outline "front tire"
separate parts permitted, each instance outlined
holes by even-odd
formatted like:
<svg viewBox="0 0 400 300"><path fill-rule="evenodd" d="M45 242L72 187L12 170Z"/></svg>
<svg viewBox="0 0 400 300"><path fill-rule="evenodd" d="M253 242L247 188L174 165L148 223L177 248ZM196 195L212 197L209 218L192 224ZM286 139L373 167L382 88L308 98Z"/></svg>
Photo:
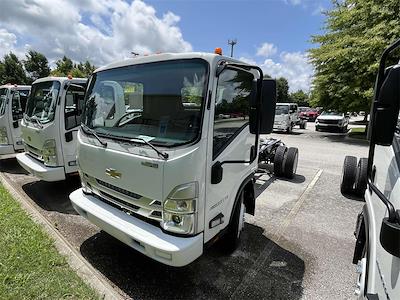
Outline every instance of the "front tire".
<svg viewBox="0 0 400 300"><path fill-rule="evenodd" d="M356 176L354 188L357 196L363 197L366 189L367 187L367 177L368 159L366 158L360 158L358 163Z"/></svg>
<svg viewBox="0 0 400 300"><path fill-rule="evenodd" d="M240 242L240 237L244 227L244 214L246 210L244 202L244 192L242 191L239 197L239 201L237 202L233 212L232 218L230 223L229 223L227 231L223 238L223 243L224 249L227 253L231 253L236 250Z"/></svg>

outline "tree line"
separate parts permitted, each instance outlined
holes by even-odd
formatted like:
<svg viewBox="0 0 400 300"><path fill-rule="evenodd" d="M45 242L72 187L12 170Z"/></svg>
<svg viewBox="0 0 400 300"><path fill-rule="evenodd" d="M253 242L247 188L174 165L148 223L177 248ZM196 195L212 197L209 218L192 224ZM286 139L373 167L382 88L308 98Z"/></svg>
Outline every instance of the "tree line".
<svg viewBox="0 0 400 300"><path fill-rule="evenodd" d="M313 36L311 40L317 46L309 51L309 56L315 68L315 74L312 85L310 100L312 104L343 111L368 111L373 97L373 90L380 57L384 49L400 37L400 6L398 0L387 0L383 1L371 0L332 0L333 8L324 12L326 17L324 34ZM398 52L392 56L391 64L397 63L400 57Z"/></svg>
<svg viewBox="0 0 400 300"><path fill-rule="evenodd" d="M295 92L290 93L289 90L289 84L287 79L283 77L278 77L280 78L276 78L277 90L277 102L279 103L283 103L292 102L296 103L300 106L310 106L309 99L309 94L302 90L301 89ZM265 73L264 78L271 78L271 76Z"/></svg>
<svg viewBox="0 0 400 300"><path fill-rule="evenodd" d="M25 59L20 60L15 54L11 52L5 55L1 61L0 59L0 84L5 84L9 83L16 84L30 84L34 81L39 78L50 76L66 76L70 75L81 78L88 77L92 74L96 67L88 61L75 63L69 58L65 56L55 62L56 66L52 71L50 67L48 60L45 55L34 50L29 50L25 55Z"/></svg>

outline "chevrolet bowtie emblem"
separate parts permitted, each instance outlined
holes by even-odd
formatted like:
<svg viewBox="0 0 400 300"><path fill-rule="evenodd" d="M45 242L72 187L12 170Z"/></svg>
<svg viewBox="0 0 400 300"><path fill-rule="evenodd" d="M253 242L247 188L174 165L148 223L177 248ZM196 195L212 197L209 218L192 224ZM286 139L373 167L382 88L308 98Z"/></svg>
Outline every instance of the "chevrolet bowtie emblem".
<svg viewBox="0 0 400 300"><path fill-rule="evenodd" d="M106 174L107 175L113 178L119 179L120 177L121 179L122 174L116 171L115 169L111 168L107 168L105 172Z"/></svg>

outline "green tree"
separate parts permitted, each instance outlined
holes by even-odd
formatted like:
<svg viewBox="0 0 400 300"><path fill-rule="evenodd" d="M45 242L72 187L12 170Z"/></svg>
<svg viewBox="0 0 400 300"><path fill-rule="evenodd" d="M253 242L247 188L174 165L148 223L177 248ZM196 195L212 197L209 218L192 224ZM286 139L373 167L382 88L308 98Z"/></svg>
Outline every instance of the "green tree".
<svg viewBox="0 0 400 300"><path fill-rule="evenodd" d="M63 58L56 61L56 69L54 69L51 73L52 75L57 76L65 76L69 75L74 67L73 61L69 58L65 56L63 56Z"/></svg>
<svg viewBox="0 0 400 300"><path fill-rule="evenodd" d="M309 105L308 100L309 102L309 97L307 93L306 93L302 90L298 90L298 91L291 93L289 97L291 101L289 102L295 102L300 106L307 106Z"/></svg>
<svg viewBox="0 0 400 300"><path fill-rule="evenodd" d="M42 54L38 52L30 49L26 55L26 60L24 61L24 65L25 69L28 73L29 76L28 80L32 82L37 79L40 78L49 76L50 72L50 68L49 67L47 58Z"/></svg>
<svg viewBox="0 0 400 300"><path fill-rule="evenodd" d="M282 102L288 102L290 101L289 96L289 86L287 78L281 77L276 80L277 90L277 102L281 103Z"/></svg>
<svg viewBox="0 0 400 300"><path fill-rule="evenodd" d="M315 67L315 76L313 82L313 90L311 94L311 103L316 106L322 106L328 108L338 109L342 111L357 111L361 110L368 111L373 95L373 88L380 55L385 48L399 37L400 27L400 21L399 14L400 8L398 0L379 1L375 0L346 0L342 1L333 1L333 8L326 12L325 34L313 36L311 41L319 46L308 51L311 61Z"/></svg>
<svg viewBox="0 0 400 300"><path fill-rule="evenodd" d="M3 61L0 62L1 65L0 70L0 80L1 84L11 83L14 84L27 84L27 79L26 74L21 61L17 57L14 53L10 52L10 53L5 55Z"/></svg>

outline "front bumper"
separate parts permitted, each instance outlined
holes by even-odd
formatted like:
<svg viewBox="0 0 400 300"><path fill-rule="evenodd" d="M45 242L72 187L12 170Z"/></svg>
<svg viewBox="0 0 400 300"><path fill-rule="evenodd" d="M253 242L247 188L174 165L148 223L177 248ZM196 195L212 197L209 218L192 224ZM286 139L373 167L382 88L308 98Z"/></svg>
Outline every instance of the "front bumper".
<svg viewBox="0 0 400 300"><path fill-rule="evenodd" d="M16 158L21 166L27 171L38 178L42 180L50 182L57 181L65 180L66 177L64 167L48 167L25 152L23 153L17 154Z"/></svg>
<svg viewBox="0 0 400 300"><path fill-rule="evenodd" d="M178 267L187 265L203 254L203 232L193 237L179 237L170 235L165 233L159 228L127 214L102 202L93 196L84 194L80 188L69 195L70 199L75 210L81 215L108 233L134 249L151 258L167 265Z"/></svg>
<svg viewBox="0 0 400 300"><path fill-rule="evenodd" d="M326 128L342 128L345 126L342 124L333 124L321 123L317 123L316 126Z"/></svg>
<svg viewBox="0 0 400 300"><path fill-rule="evenodd" d="M14 147L13 145L3 144L1 145L0 146L0 155L14 154L15 152Z"/></svg>
<svg viewBox="0 0 400 300"><path fill-rule="evenodd" d="M287 124L274 124L273 127L274 130L286 130L288 128Z"/></svg>

